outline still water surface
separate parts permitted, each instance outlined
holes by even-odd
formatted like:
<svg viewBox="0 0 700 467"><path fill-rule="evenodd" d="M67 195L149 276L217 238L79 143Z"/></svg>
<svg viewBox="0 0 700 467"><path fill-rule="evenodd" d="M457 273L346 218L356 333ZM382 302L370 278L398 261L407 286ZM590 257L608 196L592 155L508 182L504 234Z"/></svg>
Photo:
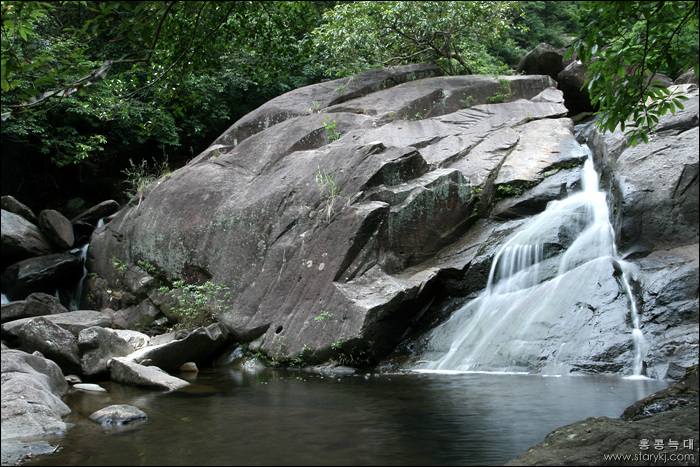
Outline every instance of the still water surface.
<svg viewBox="0 0 700 467"><path fill-rule="evenodd" d="M314 375L300 371L267 369L256 372L220 368L204 370L190 380L194 385L186 391L162 393L111 383L100 383L109 393L89 393L73 390L65 399L73 411L70 421L76 425L65 435L50 440L62 448L55 454L40 456L24 465L447 465L501 465L540 441L553 429L590 416L618 417L625 408L642 397L668 386L664 381L587 376L545 377L540 376L468 373L454 374L417 373L405 374ZM148 413L149 420L130 427L106 430L86 420L91 413L105 406L122 403L134 405Z"/></svg>

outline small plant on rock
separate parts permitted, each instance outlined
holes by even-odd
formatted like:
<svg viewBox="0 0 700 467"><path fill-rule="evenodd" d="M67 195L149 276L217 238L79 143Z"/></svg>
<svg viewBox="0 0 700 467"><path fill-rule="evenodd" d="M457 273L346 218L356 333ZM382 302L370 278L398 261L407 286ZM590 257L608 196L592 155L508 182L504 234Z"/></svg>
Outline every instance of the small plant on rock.
<svg viewBox="0 0 700 467"><path fill-rule="evenodd" d="M334 206L337 199L339 197L340 191L336 183L337 173L328 173L326 170L319 167L316 176L316 182L322 191L322 195L326 197L326 205L322 208L320 212L325 212L327 220L330 220L334 210Z"/></svg>
<svg viewBox="0 0 700 467"><path fill-rule="evenodd" d="M125 273L128 268L128 265L114 256L112 258L112 264L114 265L115 269L121 273Z"/></svg>
<svg viewBox="0 0 700 467"><path fill-rule="evenodd" d="M337 123L335 120L331 121L329 116L326 116L327 122L324 122L324 129L329 132L329 137L328 142L331 143L339 139L343 135L338 132L336 127Z"/></svg>
<svg viewBox="0 0 700 467"><path fill-rule="evenodd" d="M132 159L129 159L130 167L121 171L126 177L125 183L128 187L125 193L129 198L139 195L139 205L141 201L145 190L148 186L162 177L167 177L171 172L168 165L167 156L164 161L160 163L156 163L155 167L150 167L147 160L143 159L139 164L135 164Z"/></svg>
<svg viewBox="0 0 700 467"><path fill-rule="evenodd" d="M166 286L161 287L159 291L171 295L175 303L171 309L178 321L175 328L180 329L193 329L197 327L209 325L217 321L217 313L224 310L224 301L230 297L230 292L224 292L229 288L223 285L218 285L208 281L202 285L187 284L182 280L173 282L171 289Z"/></svg>
<svg viewBox="0 0 700 467"><path fill-rule="evenodd" d="M487 102L492 104L497 103L503 103L508 101L511 97L513 93L511 89L509 80L505 79L498 79L499 85L499 91L492 96L485 98Z"/></svg>

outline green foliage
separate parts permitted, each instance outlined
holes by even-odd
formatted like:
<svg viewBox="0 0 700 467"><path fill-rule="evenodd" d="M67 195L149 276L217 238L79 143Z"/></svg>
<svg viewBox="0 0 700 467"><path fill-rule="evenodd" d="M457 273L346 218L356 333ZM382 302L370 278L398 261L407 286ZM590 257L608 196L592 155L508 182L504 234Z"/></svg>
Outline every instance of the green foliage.
<svg viewBox="0 0 700 467"><path fill-rule="evenodd" d="M112 264L114 265L115 269L121 273L125 273L128 268L128 265L114 256L112 258Z"/></svg>
<svg viewBox="0 0 700 467"><path fill-rule="evenodd" d="M512 91L510 87L510 82L505 79L499 79L499 91L492 96L485 99L489 103L502 103L506 102L510 99L512 95Z"/></svg>
<svg viewBox="0 0 700 467"><path fill-rule="evenodd" d="M208 281L201 285L186 284L183 280L173 281L172 287L163 286L159 289L162 293L170 295L176 301L171 311L176 317L178 321L174 328L181 329L191 329L216 323L217 313L225 310L224 302L231 296L229 292L224 293L228 287Z"/></svg>
<svg viewBox="0 0 700 467"><path fill-rule="evenodd" d="M518 184L498 185L496 189L496 193L494 201L500 200L506 197L520 197L524 192L533 187L537 185L537 182L522 182Z"/></svg>
<svg viewBox="0 0 700 467"><path fill-rule="evenodd" d="M511 14L518 2L502 2L418 1L414 2L400 1L359 1L339 4L324 14L325 23L313 31L314 39L325 62L342 75L348 75L376 67L411 63L428 62L436 64L449 74L475 73L479 67L478 61L488 55L485 47L504 38L512 27Z"/></svg>
<svg viewBox="0 0 700 467"><path fill-rule="evenodd" d="M330 359L337 361L340 365L361 366L371 365L374 361L372 354L363 344L359 344L355 341L348 341L342 335L338 336L334 329L336 329L338 324L346 320L346 317L336 318L334 313L323 311L313 319L314 321L321 324L324 333L333 340L330 346L331 352Z"/></svg>
<svg viewBox="0 0 700 467"><path fill-rule="evenodd" d="M325 116L328 121L323 124L325 130L329 131L329 137L328 141L331 143L339 139L343 135L338 132L336 127L337 123L335 120L331 121L329 116Z"/></svg>
<svg viewBox="0 0 700 467"><path fill-rule="evenodd" d="M143 159L139 164L135 164L133 160L129 159L130 167L122 171L126 177L125 183L128 187L125 193L129 198L138 195L142 197L145 190L148 186L162 177L166 177L171 173L168 164L167 157L161 162L154 161L154 166L150 167L147 160Z"/></svg>
<svg viewBox="0 0 700 467"><path fill-rule="evenodd" d="M319 167L316 176L316 182L325 198L325 205L320 212L325 212L326 216L326 220L330 220L334 210L335 203L340 194L340 189L336 183L337 173L328 173L326 170Z"/></svg>
<svg viewBox="0 0 700 467"><path fill-rule="evenodd" d="M322 311L319 315L314 318L314 321L319 322L320 322L331 319L335 316L334 313L331 313L327 311Z"/></svg>
<svg viewBox="0 0 700 467"><path fill-rule="evenodd" d="M580 60L588 66L587 85L592 102L598 109L599 119L596 125L603 131L613 131L620 126L633 146L640 140L647 142L649 133L662 115L683 107L681 101L688 98L681 95L674 95L657 80L649 77L657 73L669 73L671 78L692 68L698 77L698 2L684 1L669 2L657 1L633 1L627 2L581 2L585 13L581 19L581 34L575 41L568 54L576 52Z"/></svg>
<svg viewBox="0 0 700 467"><path fill-rule="evenodd" d="M74 164L97 166L93 161L97 155L129 154L134 160L134 145L155 145L162 150L180 147L186 141L183 153L191 157L195 147L205 145L234 119L238 118L273 97L291 89L327 78L311 50L312 45L305 35L321 21L323 11L332 5L326 2L220 2L216 1L160 2L87 1L37 2L11 1L2 3L2 112L18 117L2 121L2 136L33 146L59 166ZM64 98L62 91L90 81L107 58L112 64L105 77ZM45 92L47 98L34 102L31 98Z"/></svg>
<svg viewBox="0 0 700 467"><path fill-rule="evenodd" d="M547 43L558 49L567 45L564 36L571 36L577 34L580 28L577 21L579 16L579 1L554 2L550 1L520 1L518 9L513 11L512 16L513 27L510 32L507 39L493 44L488 47L489 54L502 60L514 69L524 55L541 43Z"/></svg>

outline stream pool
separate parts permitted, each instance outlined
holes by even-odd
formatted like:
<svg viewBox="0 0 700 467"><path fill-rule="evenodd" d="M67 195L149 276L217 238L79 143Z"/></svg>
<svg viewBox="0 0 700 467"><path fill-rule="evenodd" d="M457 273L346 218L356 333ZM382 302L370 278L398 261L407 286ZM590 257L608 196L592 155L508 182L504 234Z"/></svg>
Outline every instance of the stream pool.
<svg viewBox="0 0 700 467"><path fill-rule="evenodd" d="M469 373L367 373L351 375L319 375L296 370L265 369L254 371L219 368L205 369L189 379L194 385L182 391L164 393L104 382L105 394L72 390L64 399L73 412L68 421L75 424L66 434L47 439L59 447L56 453L25 460L24 465L322 465L501 465L539 442L552 430L590 416L618 417L626 407L648 394L669 387L665 381L596 376L545 377L529 375ZM131 404L145 411L150 419L139 424L107 430L86 420L92 412L112 404Z"/></svg>

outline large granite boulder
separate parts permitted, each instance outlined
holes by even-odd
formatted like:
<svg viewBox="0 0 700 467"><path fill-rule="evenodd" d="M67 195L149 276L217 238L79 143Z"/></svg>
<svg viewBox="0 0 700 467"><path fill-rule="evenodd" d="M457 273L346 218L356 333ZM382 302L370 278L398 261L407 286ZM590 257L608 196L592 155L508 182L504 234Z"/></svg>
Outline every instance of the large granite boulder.
<svg viewBox="0 0 700 467"><path fill-rule="evenodd" d="M44 255L51 253L52 249L48 241L44 236L38 226L34 224L18 214L2 209L1 214L2 231L1 238L3 262L9 263L37 256Z"/></svg>
<svg viewBox="0 0 700 467"><path fill-rule="evenodd" d="M61 399L69 390L63 374L57 364L50 360L18 350L4 349L2 353L2 444L4 452L7 438L29 438L40 435L64 433L69 426L62 419L70 413L70 409Z"/></svg>
<svg viewBox="0 0 700 467"><path fill-rule="evenodd" d="M68 253L55 253L26 259L11 265L4 272L2 276L3 290L11 301L25 299L30 293L41 292L52 294L60 287L71 291L83 273L83 260L78 256Z"/></svg>
<svg viewBox="0 0 700 467"><path fill-rule="evenodd" d="M68 311L55 296L40 292L35 292L26 297L26 299L3 304L0 313L0 323L4 323L10 321L25 318L63 313Z"/></svg>
<svg viewBox="0 0 700 467"><path fill-rule="evenodd" d="M77 337L82 330L93 326L106 327L111 326L112 322L111 318L108 314L90 310L77 310L70 312L43 316L43 318L59 326ZM2 324L2 335L3 339L14 340L18 338L20 329L26 324L34 318L22 318Z"/></svg>
<svg viewBox="0 0 700 467"><path fill-rule="evenodd" d="M81 330L78 335L77 344L80 354L80 359L82 374L86 377L94 377L104 376L109 374L108 362L114 357L122 357L127 355L133 351L133 347L124 339L112 331L102 327L94 326Z"/></svg>
<svg viewBox="0 0 700 467"><path fill-rule="evenodd" d="M127 359L139 363L146 361L168 372L177 371L183 364L191 361L196 363L205 362L228 340L228 329L220 323L215 323L207 327L200 327L188 333L183 337L158 345L147 346L128 355Z"/></svg>
<svg viewBox="0 0 700 467"><path fill-rule="evenodd" d="M547 75L556 80L558 75L564 68L562 53L549 44L545 43L541 43L522 57L515 70L516 74L536 74Z"/></svg>
<svg viewBox="0 0 700 467"><path fill-rule="evenodd" d="M71 218L71 223L75 224L81 222L95 223L104 218L115 213L119 210L119 203L114 200L106 200L88 209L72 219Z"/></svg>
<svg viewBox="0 0 700 467"><path fill-rule="evenodd" d="M27 206L20 202L12 196L8 195L5 195L0 198L0 205L2 209L19 215L34 225L38 225L38 218L31 209Z"/></svg>
<svg viewBox="0 0 700 467"><path fill-rule="evenodd" d="M157 390L171 391L184 388L191 384L186 381L170 375L163 370L155 366L146 366L130 361L124 357L114 357L109 363L111 379L118 383L145 387Z"/></svg>
<svg viewBox="0 0 700 467"><path fill-rule="evenodd" d="M628 148L623 131L602 134L592 126L585 132L601 174L601 180L611 195L609 202L613 211L612 219L621 253L632 267L642 323L641 327L649 346L646 356L646 374L656 378L666 378L670 364L686 367L698 362L698 323L699 316L698 291L699 191L698 176L699 104L697 87L692 85L671 86L671 92L684 92L691 99L683 101L684 109L661 117L648 143Z"/></svg>
<svg viewBox="0 0 700 467"><path fill-rule="evenodd" d="M81 373L80 354L77 337L45 317L39 317L31 319L20 328L18 332L21 349L28 353L38 351L47 358L56 362L65 374L77 374Z"/></svg>
<svg viewBox="0 0 700 467"><path fill-rule="evenodd" d="M55 247L56 251L64 251L69 249L74 245L75 238L71 222L59 212L55 210L48 209L40 212L38 218L39 226L47 239Z"/></svg>
<svg viewBox="0 0 700 467"><path fill-rule="evenodd" d="M366 363L390 352L407 321L430 300L424 285L435 279L435 271L400 276L401 272L426 260L461 237L494 200L499 186L532 187L566 164L579 163L586 155L574 138L561 95L547 76L512 76L416 77L414 81L383 79L386 84L366 86L342 100L336 100L338 87L370 82L373 74L312 86L275 99L233 125L214 145L181 169L151 187L141 201L133 203L92 236L88 267L107 281L109 290L128 290L126 276L142 262L151 263L168 282L179 279L192 284L211 282L228 286L232 294L219 318L236 338L283 360L304 352L308 360L325 360L341 346L346 354L362 355ZM129 267L126 272L115 267L114 257ZM341 137L331 142L330 122ZM316 101L321 112L305 112ZM402 69L382 73L407 75ZM335 317L322 322L316 318L331 315Z"/></svg>
<svg viewBox="0 0 700 467"><path fill-rule="evenodd" d="M88 264L103 280L102 302L128 309L136 304L120 303L125 295L161 308L156 285L177 280L199 285L210 282L227 286L232 295L222 303L217 317L235 338L281 361L302 357L307 363L339 357L352 364L374 363L389 353L421 315L434 319L440 312L426 305L440 302L447 295L473 296L485 286L491 261L502 244L527 218L578 189L577 168L589 153L578 142L561 93L549 76L487 76L431 77L412 75L412 68L394 70L401 78L384 79L389 70L304 88L276 98L234 124L212 146L168 178L154 184L93 235ZM605 327L599 346L571 346L572 369L589 372L631 372L630 306L620 274L624 266L614 261L606 263L599 293L585 306L572 299L570 311L590 313L585 325L591 336ZM627 216L647 216L656 226L622 217L620 209L612 210L617 231L650 238L660 234L693 239L693 178L691 157L670 151L668 157L683 158L688 187L649 195L648 174L631 161L626 171L639 170L639 182L628 181ZM672 362L685 367L696 337L689 326L683 336L645 334L652 349L662 337L685 349L675 356L653 349L647 359L650 374L663 374ZM656 290L673 281L680 295L653 296L670 309L675 296L686 296L688 307L680 309L676 329L693 322L692 283L683 288L691 263L680 276L651 278L659 265L644 266ZM633 201L637 195L683 217L681 224L659 220ZM616 162L627 143L615 137L605 144L607 157ZM664 128L688 128L678 121L693 113L691 104ZM561 249L568 243L566 229L559 229L554 247ZM680 144L693 148L692 131ZM644 309L642 322L653 321L653 313ZM554 355L545 351L543 363ZM680 135L666 132L674 140Z"/></svg>
<svg viewBox="0 0 700 467"><path fill-rule="evenodd" d="M563 91L565 97L566 105L573 115L583 112L591 112L595 109L591 102L586 82L586 75L587 67L580 61L576 60L567 65L557 76L558 87Z"/></svg>

